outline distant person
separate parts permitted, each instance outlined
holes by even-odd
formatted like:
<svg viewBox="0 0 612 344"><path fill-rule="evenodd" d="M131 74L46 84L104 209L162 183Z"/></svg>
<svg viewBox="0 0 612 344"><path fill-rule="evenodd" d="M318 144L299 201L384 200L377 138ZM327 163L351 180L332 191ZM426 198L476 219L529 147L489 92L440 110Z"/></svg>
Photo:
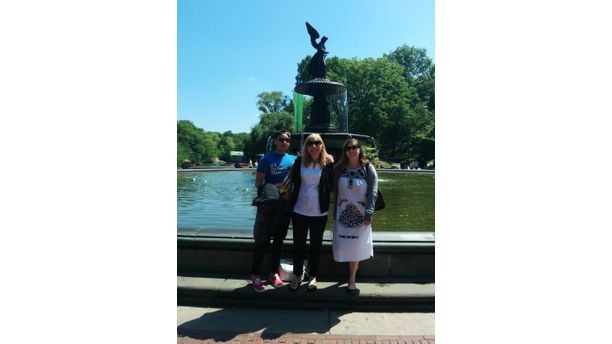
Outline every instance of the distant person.
<svg viewBox="0 0 612 344"><path fill-rule="evenodd" d="M335 181L335 200L333 236L333 250L334 260L340 262L348 262L349 274L347 289L349 294L355 296L360 293L356 286L356 275L360 261L368 259L373 256L372 227L372 219L377 195L378 183L376 170L362 151L358 139L348 139L343 146L343 154L334 171Z"/></svg>
<svg viewBox="0 0 612 344"><path fill-rule="evenodd" d="M270 271L268 278L269 283L275 288L283 287L283 283L279 275L283 241L286 237L290 218L291 208L286 190L282 187L282 183L297 157L286 152L290 145L291 137L289 132L285 130L279 130L273 134L274 151L269 152L262 157L257 167L255 185L258 190L258 199L262 192L274 193L276 191L280 198L274 202L270 202L265 206L258 206L254 228L254 237L255 243L253 255L251 274L252 286L256 292L264 291L265 287L260 277L260 268L271 239L273 238Z"/></svg>
<svg viewBox="0 0 612 344"><path fill-rule="evenodd" d="M251 159L249 159L249 163L248 167L251 168L253 168L253 163Z"/></svg>
<svg viewBox="0 0 612 344"><path fill-rule="evenodd" d="M308 282L307 291L313 291L317 289L317 277L319 269L320 254L325 226L327 222L330 199L330 193L333 187L333 165L328 162L329 158L323 140L319 134L314 133L307 137L301 151L301 156L297 158L290 172L290 179L292 187L291 202L293 209L292 217L294 250L293 265L293 273L296 277L289 285L289 289L293 291L298 289L302 281L304 257L308 233L310 230L310 245Z"/></svg>
<svg viewBox="0 0 612 344"><path fill-rule="evenodd" d="M258 168L258 163L259 162L255 161L253 166L255 167L253 168Z"/></svg>

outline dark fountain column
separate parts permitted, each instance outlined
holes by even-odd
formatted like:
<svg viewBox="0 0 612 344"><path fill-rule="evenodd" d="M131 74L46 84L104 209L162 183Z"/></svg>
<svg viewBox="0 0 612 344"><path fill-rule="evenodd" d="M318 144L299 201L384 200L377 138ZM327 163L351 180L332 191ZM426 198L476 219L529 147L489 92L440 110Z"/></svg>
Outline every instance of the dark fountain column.
<svg viewBox="0 0 612 344"><path fill-rule="evenodd" d="M347 138L352 137L356 138L364 143L376 147L373 138L367 135L353 134L346 132L340 134L331 120L330 107L334 108L336 102L342 99L342 102L346 102L346 85L326 79L326 73L325 56L327 53L325 49L326 36L322 37L319 42L315 41L321 36L309 23L305 23L311 39L311 44L317 51L313 56L309 64L308 69L310 80L296 85L294 90L298 93L311 96L314 98L310 108L310 119L308 123L305 127L303 133L294 133L291 146L295 153L301 148L301 144L306 135L313 132L321 134L326 144L327 151L332 154L338 159L341 155L341 149L342 145ZM346 121L346 107L344 107L344 112L338 116L343 116ZM340 128L345 130L349 129Z"/></svg>

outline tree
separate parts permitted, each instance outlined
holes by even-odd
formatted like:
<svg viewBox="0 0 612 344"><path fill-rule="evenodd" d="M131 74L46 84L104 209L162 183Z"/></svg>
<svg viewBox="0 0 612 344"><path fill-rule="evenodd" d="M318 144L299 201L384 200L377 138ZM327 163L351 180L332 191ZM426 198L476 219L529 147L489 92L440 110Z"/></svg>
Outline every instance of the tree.
<svg viewBox="0 0 612 344"><path fill-rule="evenodd" d="M257 102L257 107L261 113L269 113L288 112L292 112L292 104L288 96L283 95L281 91L274 91L270 92L263 92L257 95L259 99Z"/></svg>
<svg viewBox="0 0 612 344"><path fill-rule="evenodd" d="M196 165L214 161L218 156L218 152L217 147L220 139L218 134L211 132L207 133L202 129L195 126L192 122L185 120L179 120L177 123L177 163L180 164L185 159L189 159Z"/></svg>
<svg viewBox="0 0 612 344"><path fill-rule="evenodd" d="M435 108L435 66L430 58L426 54L426 50L421 48L412 47L407 45L403 45L392 52L383 56L389 59L397 62L404 68L404 76L407 80L408 84L415 87L420 101L426 102L429 110L434 112Z"/></svg>
<svg viewBox="0 0 612 344"><path fill-rule="evenodd" d="M257 107L261 111L260 116L259 123L252 128L245 146L244 151L245 156L251 159L256 159L257 155L267 151L268 137L274 132L281 129L290 130L293 128L294 120L292 113L291 114L293 105L288 96L284 96L282 92L276 91L274 92L263 92L258 95Z"/></svg>

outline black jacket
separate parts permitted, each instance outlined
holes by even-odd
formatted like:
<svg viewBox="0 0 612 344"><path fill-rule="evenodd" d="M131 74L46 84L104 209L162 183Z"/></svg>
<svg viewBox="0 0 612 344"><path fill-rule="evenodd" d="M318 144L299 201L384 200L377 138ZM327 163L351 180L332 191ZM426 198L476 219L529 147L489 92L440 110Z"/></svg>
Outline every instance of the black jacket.
<svg viewBox="0 0 612 344"><path fill-rule="evenodd" d="M278 203L281 199L281 194L279 188L274 184L264 182L258 187L257 192L257 197L252 201L252 205L257 207L264 206L274 205Z"/></svg>
<svg viewBox="0 0 612 344"><path fill-rule="evenodd" d="M330 194L333 189L333 168L332 164L327 164L322 171L318 189L319 191L319 203L321 212L325 212L329 210L330 198ZM301 178L300 174L302 163L302 158L298 157L295 161L290 172L291 190L291 198L290 203L292 207L296 204L298 198L301 185Z"/></svg>

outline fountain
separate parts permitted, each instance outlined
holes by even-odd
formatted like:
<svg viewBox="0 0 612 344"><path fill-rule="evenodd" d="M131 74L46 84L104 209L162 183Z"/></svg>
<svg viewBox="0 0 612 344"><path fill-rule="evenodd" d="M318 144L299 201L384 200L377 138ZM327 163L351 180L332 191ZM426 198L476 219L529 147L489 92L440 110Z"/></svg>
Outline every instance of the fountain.
<svg viewBox="0 0 612 344"><path fill-rule="evenodd" d="M346 86L341 83L328 80L326 74L325 56L327 55L325 44L328 38L324 36L317 42L320 34L306 21L307 30L310 36L311 44L317 51L313 56L308 67L309 80L296 85L294 91L300 94L314 97L310 110L309 122L303 132L293 133L290 152L294 154L300 150L305 138L311 133L319 133L325 142L326 150L338 160L342 154L341 147L347 138L357 138L361 143L376 148L375 140L367 135L348 133L347 96ZM331 123L331 115L332 111L339 118L340 128Z"/></svg>

